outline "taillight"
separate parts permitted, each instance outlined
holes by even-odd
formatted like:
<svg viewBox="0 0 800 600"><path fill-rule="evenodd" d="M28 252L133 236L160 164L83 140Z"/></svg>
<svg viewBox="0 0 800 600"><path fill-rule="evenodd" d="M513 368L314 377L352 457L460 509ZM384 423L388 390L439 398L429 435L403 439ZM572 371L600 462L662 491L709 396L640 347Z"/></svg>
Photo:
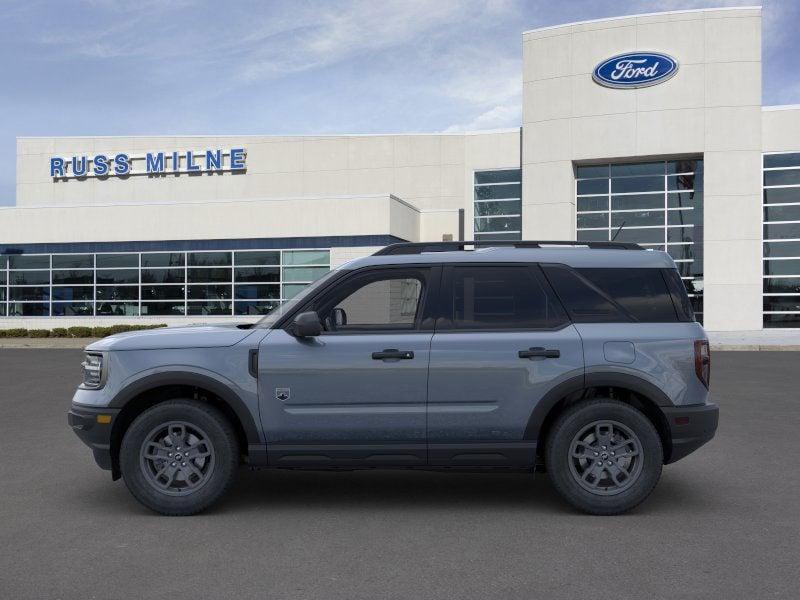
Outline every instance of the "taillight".
<svg viewBox="0 0 800 600"><path fill-rule="evenodd" d="M697 376L707 389L710 383L710 376L711 362L710 349L708 340L694 340L694 347L695 369Z"/></svg>

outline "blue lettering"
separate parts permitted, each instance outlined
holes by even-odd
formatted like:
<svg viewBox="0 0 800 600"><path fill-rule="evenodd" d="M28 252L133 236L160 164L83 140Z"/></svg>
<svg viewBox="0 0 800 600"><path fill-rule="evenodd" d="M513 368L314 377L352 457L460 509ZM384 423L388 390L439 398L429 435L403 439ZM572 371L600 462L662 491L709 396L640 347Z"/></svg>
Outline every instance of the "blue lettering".
<svg viewBox="0 0 800 600"><path fill-rule="evenodd" d="M95 175L100 176L107 175L108 171L108 158L104 155L96 155L93 160L93 171Z"/></svg>
<svg viewBox="0 0 800 600"><path fill-rule="evenodd" d="M214 150L216 151L207 150L205 154L206 160L205 159L206 166L206 170L216 170L221 169L222 165L222 157L221 150Z"/></svg>
<svg viewBox="0 0 800 600"><path fill-rule="evenodd" d="M156 153L158 154L148 153L146 155L146 172L151 173L155 172L157 173L164 172L165 168L165 157L163 152Z"/></svg>
<svg viewBox="0 0 800 600"><path fill-rule="evenodd" d="M87 160L86 156L80 157L80 162L78 162L78 157L73 155L71 162L72 170L72 174L77 177L85 176L87 173Z"/></svg>
<svg viewBox="0 0 800 600"><path fill-rule="evenodd" d="M50 159L50 177L64 177L64 167L65 163L64 158L54 157Z"/></svg>
<svg viewBox="0 0 800 600"><path fill-rule="evenodd" d="M231 170L242 170L246 168L245 163L245 148L232 148L230 152L230 166Z"/></svg>
<svg viewBox="0 0 800 600"><path fill-rule="evenodd" d="M129 158L127 154L123 153L118 153L114 158L114 170L115 174L120 175L125 175L129 173L130 169Z"/></svg>
<svg viewBox="0 0 800 600"><path fill-rule="evenodd" d="M172 155L172 171L178 173L180 170L179 152L173 152Z"/></svg>
<svg viewBox="0 0 800 600"><path fill-rule="evenodd" d="M194 172L200 171L201 169L200 165L194 164L193 159L193 151L186 151L186 162L187 160L186 169L187 171Z"/></svg>

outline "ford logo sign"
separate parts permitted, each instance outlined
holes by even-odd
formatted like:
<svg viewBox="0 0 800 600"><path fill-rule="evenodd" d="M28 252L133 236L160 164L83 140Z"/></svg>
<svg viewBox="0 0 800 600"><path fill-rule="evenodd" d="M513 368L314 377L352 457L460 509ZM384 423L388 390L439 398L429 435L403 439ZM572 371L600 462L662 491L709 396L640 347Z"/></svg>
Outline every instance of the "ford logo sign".
<svg viewBox="0 0 800 600"><path fill-rule="evenodd" d="M603 86L613 88L638 88L650 86L663 82L675 75L678 69L678 62L673 58L665 54L650 52L632 52L614 56L597 65L593 73L593 78L595 82Z"/></svg>

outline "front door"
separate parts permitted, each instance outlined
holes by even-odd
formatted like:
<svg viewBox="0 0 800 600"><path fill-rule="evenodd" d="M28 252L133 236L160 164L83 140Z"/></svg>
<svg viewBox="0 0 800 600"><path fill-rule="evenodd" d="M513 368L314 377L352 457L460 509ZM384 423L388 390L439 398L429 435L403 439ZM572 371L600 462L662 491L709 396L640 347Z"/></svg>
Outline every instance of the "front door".
<svg viewBox="0 0 800 600"><path fill-rule="evenodd" d="M536 441L529 439L526 430L536 403L552 388L569 380L582 381L584 365L581 339L537 266L520 264L475 265L445 267L441 295L453 301L442 304L444 312L438 322L431 349L428 426L429 460L432 465L473 467L492 466L530 467L534 464Z"/></svg>
<svg viewBox="0 0 800 600"><path fill-rule="evenodd" d="M266 434L270 464L277 466L336 466L381 465L410 466L426 464L426 401L428 365L433 322L425 316L432 306L432 288L438 287L438 268L392 268L361 269L340 281L332 290L302 309L317 311L323 324L323 334L317 337L299 339L282 329L271 331L261 343L259 350L259 391L262 423Z"/></svg>

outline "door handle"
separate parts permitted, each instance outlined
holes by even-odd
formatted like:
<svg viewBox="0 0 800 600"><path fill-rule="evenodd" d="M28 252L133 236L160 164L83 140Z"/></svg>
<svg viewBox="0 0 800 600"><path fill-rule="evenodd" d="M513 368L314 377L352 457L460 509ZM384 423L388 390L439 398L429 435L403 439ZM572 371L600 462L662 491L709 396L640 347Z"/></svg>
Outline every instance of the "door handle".
<svg viewBox="0 0 800 600"><path fill-rule="evenodd" d="M376 360L395 359L401 359L408 360L414 358L414 351L400 351L396 349L384 349L383 351L377 352L372 352L372 359Z"/></svg>
<svg viewBox="0 0 800 600"><path fill-rule="evenodd" d="M547 349L540 347L532 347L527 350L520 350L518 353L519 358L527 359L536 358L560 358L560 351L557 349Z"/></svg>

